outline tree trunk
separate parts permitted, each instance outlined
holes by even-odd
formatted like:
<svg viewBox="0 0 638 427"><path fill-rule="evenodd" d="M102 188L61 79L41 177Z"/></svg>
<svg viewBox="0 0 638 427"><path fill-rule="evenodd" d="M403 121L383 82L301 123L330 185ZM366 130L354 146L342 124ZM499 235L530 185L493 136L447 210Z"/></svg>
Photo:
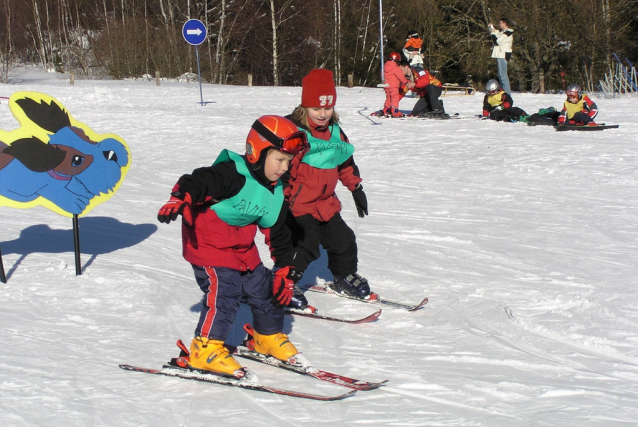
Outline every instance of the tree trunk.
<svg viewBox="0 0 638 427"><path fill-rule="evenodd" d="M224 54L223 56L224 40L225 23L226 15L226 0L221 0L220 7L221 5L221 13L219 23L219 27L217 33L217 39L215 55L215 60L217 67L217 80L219 84L222 84L224 79L223 78L225 72L224 67Z"/></svg>
<svg viewBox="0 0 638 427"><path fill-rule="evenodd" d="M11 9L9 0L4 0L3 3L4 8L6 11L6 21L7 35L6 39L2 41L2 45L0 48L0 82L8 82L8 73L12 51L12 44L11 21Z"/></svg>
<svg viewBox="0 0 638 427"><path fill-rule="evenodd" d="M334 43L334 70L336 86L340 86L341 78L341 45L342 41L341 32L341 0L333 0L334 18L334 35L333 39Z"/></svg>
<svg viewBox="0 0 638 427"><path fill-rule="evenodd" d="M43 69L46 70L48 64L45 45L44 36L42 29L42 24L38 7L37 0L32 0L36 34L34 36L35 41L37 39L36 48L39 52L40 58L40 62Z"/></svg>
<svg viewBox="0 0 638 427"><path fill-rule="evenodd" d="M272 31L272 50L273 72L273 86L279 86L278 58L277 43L277 26L274 0L270 0L271 21Z"/></svg>

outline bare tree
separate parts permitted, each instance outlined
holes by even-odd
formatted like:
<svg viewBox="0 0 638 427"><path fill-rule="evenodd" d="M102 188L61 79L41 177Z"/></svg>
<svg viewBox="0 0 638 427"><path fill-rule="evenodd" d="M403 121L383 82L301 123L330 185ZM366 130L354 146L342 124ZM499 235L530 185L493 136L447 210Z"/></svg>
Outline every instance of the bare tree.
<svg viewBox="0 0 638 427"><path fill-rule="evenodd" d="M268 0L268 4L270 13L271 30L272 38L272 49L271 53L272 59L272 64L273 86L280 86L280 76L279 63L280 59L278 33L279 29L283 24L299 14L299 9L295 10L292 6L294 6L294 0L285 0L279 8L276 7L275 0Z"/></svg>
<svg viewBox="0 0 638 427"><path fill-rule="evenodd" d="M2 40L2 44L0 44L0 82L7 82L9 69L11 62L12 49L13 47L11 26L12 28L11 11L11 6L9 0L2 0L3 17L6 24L5 32L0 31L0 37Z"/></svg>

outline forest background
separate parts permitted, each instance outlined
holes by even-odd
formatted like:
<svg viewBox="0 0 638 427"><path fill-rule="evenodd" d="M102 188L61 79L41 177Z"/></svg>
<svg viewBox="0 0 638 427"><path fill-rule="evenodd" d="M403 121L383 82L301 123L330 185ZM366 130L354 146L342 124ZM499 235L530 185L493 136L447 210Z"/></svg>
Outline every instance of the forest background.
<svg viewBox="0 0 638 427"><path fill-rule="evenodd" d="M183 23L192 18L201 20L209 30L206 41L198 47L202 80L212 83L246 85L250 74L254 85L296 86L311 68L322 67L334 70L337 85L347 84L349 75L355 85L373 86L380 82L380 20L384 36L383 51L384 59L392 51L401 51L409 31L417 30L424 40L425 67L438 74L443 82L472 83L480 89L487 79L496 77L496 61L491 58L491 42L486 26L491 22L496 25L501 17L507 17L514 31L514 55L508 69L513 90L541 93L563 89L565 83L576 82L591 91L616 62L614 54L627 65L638 60L638 0L270 0L0 0L0 82L6 82L12 65L20 63L37 63L47 70L74 74L78 78L136 78L159 75L170 79L197 72L195 49L183 40L182 29Z"/></svg>

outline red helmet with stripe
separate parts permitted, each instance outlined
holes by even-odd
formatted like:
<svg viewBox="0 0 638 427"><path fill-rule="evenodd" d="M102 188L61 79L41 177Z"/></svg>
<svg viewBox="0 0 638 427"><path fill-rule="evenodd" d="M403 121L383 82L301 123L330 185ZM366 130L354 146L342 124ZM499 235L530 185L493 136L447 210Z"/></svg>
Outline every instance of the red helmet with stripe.
<svg viewBox="0 0 638 427"><path fill-rule="evenodd" d="M304 131L300 131L292 121L283 117L274 115L268 115L261 117L254 122L248 135L246 141L246 157L250 163L255 164L259 162L268 150L270 148L275 148L286 153L295 155L307 149L308 147L307 135Z"/></svg>
<svg viewBox="0 0 638 427"><path fill-rule="evenodd" d="M401 61L401 56L399 53L395 52L391 52L389 55L389 60L391 60L397 62Z"/></svg>

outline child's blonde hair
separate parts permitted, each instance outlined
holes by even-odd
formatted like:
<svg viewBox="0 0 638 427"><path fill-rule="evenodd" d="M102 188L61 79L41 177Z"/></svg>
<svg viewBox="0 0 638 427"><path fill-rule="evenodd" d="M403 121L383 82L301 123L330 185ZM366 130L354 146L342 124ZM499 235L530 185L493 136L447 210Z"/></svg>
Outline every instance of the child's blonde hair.
<svg viewBox="0 0 638 427"><path fill-rule="evenodd" d="M308 129L310 129L310 124L309 124L307 112L308 108L303 106L299 105L292 113L290 117L292 121L301 124ZM333 108L333 113L330 119L328 124L331 125L335 123L339 124L339 117L336 111Z"/></svg>

